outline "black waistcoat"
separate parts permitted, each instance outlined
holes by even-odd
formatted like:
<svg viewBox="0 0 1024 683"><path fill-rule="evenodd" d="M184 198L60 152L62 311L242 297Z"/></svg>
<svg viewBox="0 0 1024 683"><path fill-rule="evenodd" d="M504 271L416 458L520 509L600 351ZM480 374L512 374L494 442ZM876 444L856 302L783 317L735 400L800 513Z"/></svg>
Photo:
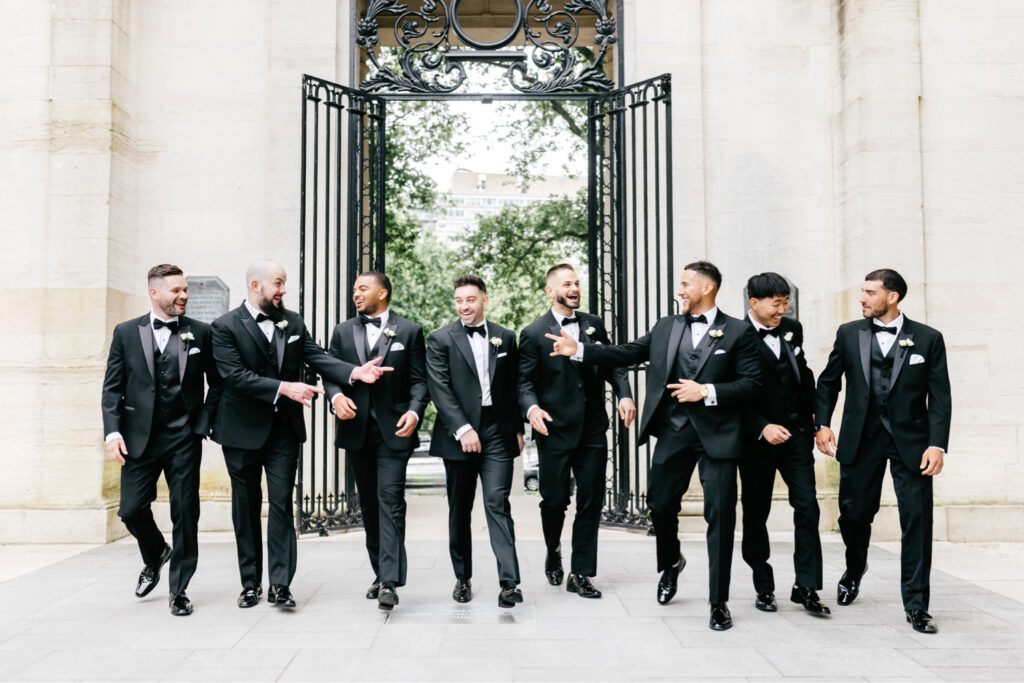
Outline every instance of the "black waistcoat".
<svg viewBox="0 0 1024 683"><path fill-rule="evenodd" d="M784 426L791 430L802 426L800 415L799 392L800 388L798 380L794 375L792 365L780 344L780 354L775 364L775 371L779 380L781 392L780 402L778 406L784 417Z"/></svg>
<svg viewBox="0 0 1024 683"><path fill-rule="evenodd" d="M874 336L870 342L871 347L870 364L870 395L869 404L865 420L865 434L870 438L881 425L891 434L892 433L888 413L889 409L888 404L889 392L891 385L896 342L890 347L888 355L883 356L878 340Z"/></svg>
<svg viewBox="0 0 1024 683"><path fill-rule="evenodd" d="M688 324L683 331L679 347L673 367L673 373L669 378L672 384L679 379L694 379L696 374L700 356L699 351L692 345L692 329ZM672 429L678 431L684 427L689 418L690 403L681 403L671 396L671 391L666 389L662 399L665 412L665 420ZM705 341L707 334L700 340Z"/></svg>
<svg viewBox="0 0 1024 683"><path fill-rule="evenodd" d="M182 394L180 382L179 350L178 345L182 343L177 334L172 333L162 353L154 338L154 361L156 393L156 403L154 411L154 422L167 429L180 429L188 425L188 412Z"/></svg>

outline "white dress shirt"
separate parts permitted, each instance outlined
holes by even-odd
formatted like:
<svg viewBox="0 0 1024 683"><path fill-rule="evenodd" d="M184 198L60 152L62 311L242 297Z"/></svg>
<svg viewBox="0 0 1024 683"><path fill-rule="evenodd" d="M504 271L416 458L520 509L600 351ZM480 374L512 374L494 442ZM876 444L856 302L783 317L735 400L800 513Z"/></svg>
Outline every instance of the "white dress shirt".
<svg viewBox="0 0 1024 683"><path fill-rule="evenodd" d="M892 327L896 330L895 334L887 332L875 332L874 335L884 356L887 356L893 344L896 340L902 328L904 320L904 316L901 312L894 320L888 323L883 323L877 318L873 318L873 324L880 327Z"/></svg>
<svg viewBox="0 0 1024 683"><path fill-rule="evenodd" d="M762 340L774 354L777 359L781 357L781 339L776 335L769 335L762 336ZM768 329L779 329L777 328L770 328L758 322L754 317L752 313L748 313L748 317L751 323L757 331Z"/></svg>
<svg viewBox="0 0 1024 683"><path fill-rule="evenodd" d="M266 317L262 322L258 322L257 325L266 337L268 342L272 342L275 329L273 321ZM247 298L244 303L249 313L253 319L255 321L262 312L251 305Z"/></svg>
<svg viewBox="0 0 1024 683"><path fill-rule="evenodd" d="M389 315L389 309L385 309L379 316L369 316L372 318L379 318L380 322L380 326L372 325L364 325L368 348L372 348L377 342L384 329L388 323Z"/></svg>
<svg viewBox="0 0 1024 683"><path fill-rule="evenodd" d="M697 322L690 324L692 347L696 349L716 318L718 312L717 305L702 313L707 321L703 323ZM705 406L717 406L717 393L714 385L709 383L704 385L707 388L708 394L704 399Z"/></svg>
<svg viewBox="0 0 1024 683"><path fill-rule="evenodd" d="M489 338L486 325L486 318L480 324L485 326L485 334L481 336L476 334L468 334L465 330L466 326L463 322L463 329L456 332L456 334L467 334L474 358L474 362L479 380L482 399L482 406L487 407L492 406L492 399L490 387L488 354L491 353ZM468 423L459 428L453 436L457 440L473 427Z"/></svg>

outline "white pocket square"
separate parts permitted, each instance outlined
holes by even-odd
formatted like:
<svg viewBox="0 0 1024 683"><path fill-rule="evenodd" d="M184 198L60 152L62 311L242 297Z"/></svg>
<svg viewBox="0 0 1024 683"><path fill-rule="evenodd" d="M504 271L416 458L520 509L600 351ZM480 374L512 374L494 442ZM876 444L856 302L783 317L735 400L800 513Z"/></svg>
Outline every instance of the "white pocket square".
<svg viewBox="0 0 1024 683"><path fill-rule="evenodd" d="M503 352L498 354L497 353L497 358L499 358L507 356L508 354L507 352Z"/></svg>
<svg viewBox="0 0 1024 683"><path fill-rule="evenodd" d="M188 355L192 355L197 354L201 352L201 349L197 348L192 348L188 351Z"/></svg>
<svg viewBox="0 0 1024 683"><path fill-rule="evenodd" d="M919 354L912 354L909 360L909 364L912 365L920 364L926 362L923 356Z"/></svg>
<svg viewBox="0 0 1024 683"><path fill-rule="evenodd" d="M801 351L801 347L797 346L793 349L794 355L799 355Z"/></svg>
<svg viewBox="0 0 1024 683"><path fill-rule="evenodd" d="M404 345L400 342L396 342L390 346L390 350L393 351L398 351L403 350L405 349Z"/></svg>
<svg viewBox="0 0 1024 683"><path fill-rule="evenodd" d="M292 335L287 341L288 344L292 343L300 339L300 335Z"/></svg>
<svg viewBox="0 0 1024 683"><path fill-rule="evenodd" d="M717 349L719 350L715 350L713 355L717 355L724 354L727 352L723 349Z"/></svg>

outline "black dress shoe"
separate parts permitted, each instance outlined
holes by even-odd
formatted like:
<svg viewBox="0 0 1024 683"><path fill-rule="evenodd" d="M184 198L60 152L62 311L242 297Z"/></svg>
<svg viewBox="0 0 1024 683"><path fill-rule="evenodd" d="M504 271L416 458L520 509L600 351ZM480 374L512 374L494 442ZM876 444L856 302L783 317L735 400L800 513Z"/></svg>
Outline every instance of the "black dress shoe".
<svg viewBox="0 0 1024 683"><path fill-rule="evenodd" d="M261 585L256 587L244 587L237 600L237 603L240 608L250 608L257 605L263 593Z"/></svg>
<svg viewBox="0 0 1024 683"><path fill-rule="evenodd" d="M288 586L284 585L272 585L268 590L268 602L271 606L278 607L294 608L296 604Z"/></svg>
<svg viewBox="0 0 1024 683"><path fill-rule="evenodd" d="M547 553L545 564L545 574L548 581L551 585L556 586L561 585L564 578L564 573L560 551L556 551Z"/></svg>
<svg viewBox="0 0 1024 683"><path fill-rule="evenodd" d="M172 551L170 545L165 547L155 567L146 566L140 573L135 591L136 597L141 598L146 596L155 588L159 581L162 567L169 560Z"/></svg>
<svg viewBox="0 0 1024 683"><path fill-rule="evenodd" d="M365 597L369 600L377 600L379 596L379 593L381 585L379 579L375 578L374 582L371 585L367 591Z"/></svg>
<svg viewBox="0 0 1024 683"><path fill-rule="evenodd" d="M192 614L193 610L193 606L191 602L184 591L177 594L172 594L169 598L170 613L175 616L187 616Z"/></svg>
<svg viewBox="0 0 1024 683"><path fill-rule="evenodd" d="M754 605L756 609L765 612L777 612L777 603L773 592L769 591L757 593Z"/></svg>
<svg viewBox="0 0 1024 683"><path fill-rule="evenodd" d="M721 631L727 630L732 627L733 623L726 603L723 602L719 603L711 603L710 618L709 625L712 630Z"/></svg>
<svg viewBox="0 0 1024 683"><path fill-rule="evenodd" d="M457 579L452 595L454 601L461 603L468 603L472 598L471 584L469 580Z"/></svg>
<svg viewBox="0 0 1024 683"><path fill-rule="evenodd" d="M567 583L567 591L575 593L584 598L593 598L591 599L601 598L602 594L592 583L590 577L583 576L575 573L570 573Z"/></svg>
<svg viewBox="0 0 1024 683"><path fill-rule="evenodd" d="M378 604L379 609L389 611L399 604L399 599L393 583L383 583L379 589Z"/></svg>
<svg viewBox="0 0 1024 683"><path fill-rule="evenodd" d="M802 605L805 611L815 616L822 617L830 616L830 609L821 602L819 597L815 590L794 585L791 594L791 602Z"/></svg>
<svg viewBox="0 0 1024 683"><path fill-rule="evenodd" d="M505 608L513 608L515 604L523 602L523 596L521 591L513 581L506 581L501 584L502 587L498 597L498 606Z"/></svg>
<svg viewBox="0 0 1024 683"><path fill-rule="evenodd" d="M686 559L681 553L679 559L676 564L663 572L658 584L657 595L657 603L664 605L669 603L676 593L679 573L686 567Z"/></svg>
<svg viewBox="0 0 1024 683"><path fill-rule="evenodd" d="M916 609L906 610L906 616L907 622L911 624L913 629L918 632L928 634L933 634L938 632L930 614L924 610Z"/></svg>
<svg viewBox="0 0 1024 683"><path fill-rule="evenodd" d="M858 596L862 577L867 570L867 565L860 574L854 575L847 569L837 584L837 601L839 605L846 606L850 605Z"/></svg>

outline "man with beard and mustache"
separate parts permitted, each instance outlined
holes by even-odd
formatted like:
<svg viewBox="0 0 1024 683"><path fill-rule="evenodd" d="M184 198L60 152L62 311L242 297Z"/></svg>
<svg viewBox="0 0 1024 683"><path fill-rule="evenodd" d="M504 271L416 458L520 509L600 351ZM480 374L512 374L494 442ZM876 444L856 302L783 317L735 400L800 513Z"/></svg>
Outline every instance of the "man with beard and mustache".
<svg viewBox="0 0 1024 683"><path fill-rule="evenodd" d="M346 458L353 468L366 535L366 546L375 577L366 595L366 599L377 600L379 609L391 610L399 603L397 589L406 583L407 563L405 544L405 482L407 461L419 443L417 429L429 400L426 372L424 334L421 327L391 312L389 306L393 293L391 279L383 273L372 271L360 274L353 285L353 300L358 316L336 325L329 349L330 356L347 363L386 362L392 371L372 387L359 384L344 386L332 379L324 380L332 408L337 417L336 446L346 451Z"/></svg>
<svg viewBox="0 0 1024 683"><path fill-rule="evenodd" d="M269 584L268 601L272 606L295 607L290 585L295 572L297 546L293 523L293 492L299 447L306 437L302 406L310 407L313 396L324 391L300 380L304 364L338 383L375 382L387 369L373 362L358 366L333 359L312 340L301 317L283 307L287 276L282 266L273 261L253 262L246 271L247 297L243 304L212 322L213 352L224 386L221 406L214 423L213 438L222 445L232 488L232 513L242 587L237 606L244 608L255 606L262 595L263 557L261 537L262 473L266 472L269 508L267 538Z"/></svg>
<svg viewBox="0 0 1024 683"><path fill-rule="evenodd" d="M815 416L819 427L816 437L818 449L840 462L839 525L846 549L846 569L837 586L837 602L843 606L850 605L859 594L861 580L866 570L872 523L879 506L885 468L888 463L896 495L901 527L901 593L907 621L920 633L935 633L937 629L929 613L933 510L933 477L941 472L949 437L951 417L951 395L943 336L936 330L906 317L898 308L909 288L901 275L892 269L878 269L866 275L860 299L863 320L840 325L826 367L818 379ZM830 422L845 375L846 392L838 448Z"/></svg>
<svg viewBox="0 0 1024 683"><path fill-rule="evenodd" d="M177 616L188 616L194 609L185 591L198 562L199 477L202 439L209 434L212 416L216 413L221 387L211 349L211 326L185 316L189 287L180 267L164 263L148 270L148 281L151 311L139 318L119 324L113 332L102 393L102 408L108 457L122 465L119 516L138 543L145 566L138 579L135 594L139 599L149 594L159 582L162 565L170 560L169 594L170 612ZM169 547L154 520L151 509L160 472L164 472L169 494L173 547ZM210 388L204 401L204 376Z"/></svg>
<svg viewBox="0 0 1024 683"><path fill-rule="evenodd" d="M625 371L620 369L588 367L565 358L552 357L547 351L551 344L544 339L547 333L561 331L586 346L610 343L603 322L598 316L580 312L580 283L573 267L564 263L553 266L547 273L545 290L553 303L549 311L523 329L520 336L519 402L522 413L531 425L539 453L539 484L542 524L547 550L544 574L551 585L560 586L563 576L560 539L570 495L570 473L576 480L576 516L573 524L571 570L566 589L585 598L601 598L601 592L593 585L592 578L596 575L598 530L605 493L605 476L608 448L606 433L609 425L604 394L604 382L612 384L618 399L618 413L627 429L635 417L636 411Z"/></svg>

